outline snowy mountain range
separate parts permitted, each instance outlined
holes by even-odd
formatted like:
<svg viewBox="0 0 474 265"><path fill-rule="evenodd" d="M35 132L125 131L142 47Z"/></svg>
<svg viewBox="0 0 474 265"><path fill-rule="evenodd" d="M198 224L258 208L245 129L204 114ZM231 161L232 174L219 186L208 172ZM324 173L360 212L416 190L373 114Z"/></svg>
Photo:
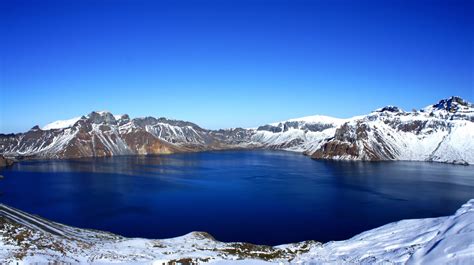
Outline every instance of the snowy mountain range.
<svg viewBox="0 0 474 265"><path fill-rule="evenodd" d="M97 263L102 264L115 263L138 264L199 264L203 263L218 264L396 264L471 264L474 260L474 199L464 204L453 216L422 219L404 220L392 223L362 233L344 241L332 241L324 244L314 241L308 241L277 246L267 246L244 243L226 243L217 241L209 234L202 232L193 232L180 237L158 240L124 237L105 232L75 228L52 222L0 204L0 260L1 264L76 263Z"/></svg>
<svg viewBox="0 0 474 265"><path fill-rule="evenodd" d="M70 158L141 154L165 154L179 152L187 152L244 148L256 148L277 149L301 152L315 159L359 160L377 161L382 160L406 160L431 161L466 164L474 164L474 105L459 97L451 97L417 111L404 111L394 106L383 107L368 114L347 119L341 119L324 116L311 116L264 125L253 129L238 128L234 129L208 130L190 122L150 117L132 119L127 115L114 115L108 112L92 112L88 115L67 120L53 122L42 127L36 126L27 132L16 134L0 134L0 153L6 157L23 158Z"/></svg>

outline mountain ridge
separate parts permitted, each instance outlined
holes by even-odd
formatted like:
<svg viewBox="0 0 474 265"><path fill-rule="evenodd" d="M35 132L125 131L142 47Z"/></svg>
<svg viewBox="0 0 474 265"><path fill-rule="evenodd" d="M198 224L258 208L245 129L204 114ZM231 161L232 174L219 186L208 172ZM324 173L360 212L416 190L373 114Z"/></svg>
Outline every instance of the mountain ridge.
<svg viewBox="0 0 474 265"><path fill-rule="evenodd" d="M250 129L239 128L212 130L203 128L193 122L147 116L131 119L128 114L115 115L106 111L95 111L80 117L52 122L42 127L36 126L24 133L12 134L0 134L0 153L7 157L26 158L68 158L125 155L167 154L171 153L248 148L279 149L303 153L315 159L380 161L381 160L408 160L446 162L460 164L474 164L474 104L459 97L450 97L421 109L407 112L398 107L389 105L375 110L368 114L343 119L320 115L307 116L263 125Z"/></svg>

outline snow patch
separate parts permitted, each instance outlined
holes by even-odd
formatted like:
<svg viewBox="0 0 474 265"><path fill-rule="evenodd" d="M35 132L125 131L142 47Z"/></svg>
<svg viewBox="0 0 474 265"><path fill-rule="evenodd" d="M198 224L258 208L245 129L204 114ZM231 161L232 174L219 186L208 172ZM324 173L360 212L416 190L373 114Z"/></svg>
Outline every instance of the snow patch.
<svg viewBox="0 0 474 265"><path fill-rule="evenodd" d="M80 117L76 117L71 119L65 120L59 120L48 124L42 127L42 130L44 130L59 129L68 128L72 126L78 121L82 118Z"/></svg>

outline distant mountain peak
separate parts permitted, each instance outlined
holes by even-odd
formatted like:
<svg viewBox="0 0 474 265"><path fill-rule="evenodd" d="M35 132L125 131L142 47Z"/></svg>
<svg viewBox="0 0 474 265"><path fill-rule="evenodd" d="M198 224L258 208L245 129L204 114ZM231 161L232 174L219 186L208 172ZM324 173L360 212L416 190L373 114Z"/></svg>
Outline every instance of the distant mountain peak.
<svg viewBox="0 0 474 265"><path fill-rule="evenodd" d="M105 111L98 111L100 112L93 111L88 115L88 119L93 123L98 124L104 123L109 124L116 124L116 120L113 114L109 112Z"/></svg>
<svg viewBox="0 0 474 265"><path fill-rule="evenodd" d="M390 105L388 105L386 106L375 110L375 112L392 112L396 113L405 112L402 109L396 106Z"/></svg>
<svg viewBox="0 0 474 265"><path fill-rule="evenodd" d="M420 111L427 113L431 115L453 119L464 119L474 121L474 104L458 96L452 96L452 97L440 100L438 103L428 106Z"/></svg>
<svg viewBox="0 0 474 265"><path fill-rule="evenodd" d="M459 108L460 106L467 107L473 107L471 103L465 100L458 96L452 96L451 98L445 99L440 100L438 103L433 105L433 108L440 110L445 110L449 112L456 112Z"/></svg>

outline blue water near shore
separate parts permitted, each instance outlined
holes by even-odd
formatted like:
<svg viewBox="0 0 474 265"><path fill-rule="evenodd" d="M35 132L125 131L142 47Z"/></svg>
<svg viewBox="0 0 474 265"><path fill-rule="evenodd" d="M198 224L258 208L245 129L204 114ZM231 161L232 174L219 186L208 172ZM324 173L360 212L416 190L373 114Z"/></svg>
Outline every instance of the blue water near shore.
<svg viewBox="0 0 474 265"><path fill-rule="evenodd" d="M207 231L221 241L241 241L271 245L308 240L326 241L346 239L363 231L401 219L435 217L453 214L467 199L474 198L474 167L424 162L354 162L316 161L297 153L278 151L223 151L155 156L131 156L69 160L39 161L23 161L0 172L5 178L0 181L0 202L55 221L78 227L104 230L130 237L163 238L178 236L194 231Z"/></svg>

